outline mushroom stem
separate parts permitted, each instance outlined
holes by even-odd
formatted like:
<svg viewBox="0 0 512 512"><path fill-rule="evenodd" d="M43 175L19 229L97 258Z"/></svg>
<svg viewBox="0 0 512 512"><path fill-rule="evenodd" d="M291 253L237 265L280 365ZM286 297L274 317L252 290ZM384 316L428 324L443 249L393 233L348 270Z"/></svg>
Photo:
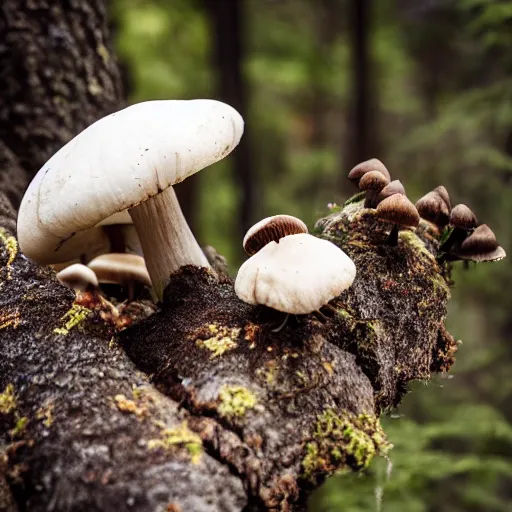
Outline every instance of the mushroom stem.
<svg viewBox="0 0 512 512"><path fill-rule="evenodd" d="M463 229L456 226L451 233L448 238L443 244L440 249L443 252L449 252L451 248L455 246L460 244L467 237L469 233Z"/></svg>
<svg viewBox="0 0 512 512"><path fill-rule="evenodd" d="M398 240L399 226L398 224L394 224L392 229L387 240L387 244L391 246L397 246L398 244Z"/></svg>
<svg viewBox="0 0 512 512"><path fill-rule="evenodd" d="M175 193L172 187L169 187L162 192L129 210L139 237L146 264L157 298L162 300L164 290L170 279L171 274L186 265L191 265L210 268L210 265L186 222Z"/></svg>

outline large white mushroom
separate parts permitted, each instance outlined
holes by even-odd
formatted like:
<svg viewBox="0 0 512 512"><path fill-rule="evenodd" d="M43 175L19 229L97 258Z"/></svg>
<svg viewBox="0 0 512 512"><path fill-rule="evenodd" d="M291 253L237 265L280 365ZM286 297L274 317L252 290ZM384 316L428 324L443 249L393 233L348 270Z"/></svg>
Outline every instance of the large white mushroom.
<svg viewBox="0 0 512 512"><path fill-rule="evenodd" d="M171 274L183 265L209 266L207 260L186 223L172 186L198 171L222 159L236 147L243 133L243 120L237 111L228 105L214 100L163 100L140 103L110 115L91 125L59 150L40 170L30 185L21 203L18 220L18 235L21 249L30 258L40 263L48 264L69 260L74 238L83 237L88 230L97 226L116 213L127 210L133 220L156 294L160 299Z"/></svg>

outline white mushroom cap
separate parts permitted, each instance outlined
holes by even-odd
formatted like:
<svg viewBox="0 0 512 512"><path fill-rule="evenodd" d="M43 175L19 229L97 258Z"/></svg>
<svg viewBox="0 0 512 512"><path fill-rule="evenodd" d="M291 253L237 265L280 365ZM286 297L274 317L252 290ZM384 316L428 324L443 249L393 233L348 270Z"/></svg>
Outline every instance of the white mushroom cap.
<svg viewBox="0 0 512 512"><path fill-rule="evenodd" d="M58 252L65 252L75 236L98 225L116 213L128 210L138 232L148 268L159 297L171 273L184 264L209 265L185 221L174 193L170 187L198 171L222 159L236 147L243 133L243 120L236 110L224 103L212 100L195 100L183 101L163 100L140 103L110 115L91 125L59 150L40 170L30 185L21 203L18 220L18 235L21 249L30 259L47 264L59 261ZM169 247L176 243L176 252L166 256ZM72 260L68 251L60 261Z"/></svg>
<svg viewBox="0 0 512 512"><path fill-rule="evenodd" d="M272 241L251 257L240 267L235 284L235 292L241 300L250 304L262 304L280 311L293 314L306 314L315 311L352 285L356 274L355 264L344 252L331 242L306 234L296 234L283 237L278 243Z"/></svg>
<svg viewBox="0 0 512 512"><path fill-rule="evenodd" d="M98 280L95 273L85 265L77 263L69 266L57 273L57 279L66 286L75 290L83 291L90 287L97 288L99 285Z"/></svg>
<svg viewBox="0 0 512 512"><path fill-rule="evenodd" d="M123 284L131 282L138 282L150 288L151 282L143 257L137 255L124 253L109 253L97 257L88 263L88 268L94 271L99 283L104 283Z"/></svg>

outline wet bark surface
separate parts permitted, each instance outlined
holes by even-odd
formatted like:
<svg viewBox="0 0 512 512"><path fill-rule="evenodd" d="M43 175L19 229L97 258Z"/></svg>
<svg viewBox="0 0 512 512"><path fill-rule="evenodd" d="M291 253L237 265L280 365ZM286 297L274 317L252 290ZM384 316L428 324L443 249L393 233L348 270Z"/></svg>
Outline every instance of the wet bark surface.
<svg viewBox="0 0 512 512"><path fill-rule="evenodd" d="M15 237L15 210L31 177L52 153L92 121L120 107L120 82L116 64L109 47L106 15L102 1L4 0L0 9L0 301L0 510L109 510L166 511L304 510L309 492L338 469L364 470L376 455L384 455L391 449L378 421L381 412L398 404L411 379L428 379L432 371L448 371L457 345L443 327L449 293L443 270L436 262L437 239L423 222L417 232L401 231L397 247L385 244L391 226L379 220L359 201L317 222L316 234L339 245L354 259L359 273L353 286L319 313L291 318L279 332L274 332L284 316L265 307L244 305L235 295L232 282L225 275L186 266L173 276L160 309L143 300L114 311L95 293L75 294L59 285L52 270L37 266L19 253Z"/></svg>

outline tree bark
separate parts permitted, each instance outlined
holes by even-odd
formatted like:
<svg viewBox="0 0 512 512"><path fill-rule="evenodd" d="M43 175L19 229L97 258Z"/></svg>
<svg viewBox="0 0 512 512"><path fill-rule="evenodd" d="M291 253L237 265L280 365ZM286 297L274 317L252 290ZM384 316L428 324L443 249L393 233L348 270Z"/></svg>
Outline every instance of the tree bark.
<svg viewBox="0 0 512 512"><path fill-rule="evenodd" d="M366 469L374 455L387 453L389 446L378 420L381 411L398 404L410 379L427 379L432 371L446 371L452 363L456 344L443 327L449 291L435 257L437 243L424 222L416 234L402 231L396 248L384 244L391 226L378 220L373 212L355 203L317 223L317 234L341 246L354 260L359 271L354 285L319 313L291 318L280 332L273 332L283 316L262 306L250 306L237 299L229 278L192 267L182 268L172 279L158 313L148 316L156 307L144 300L120 307L120 317L94 292L76 295L57 283L53 271L33 264L18 252L13 232L15 214L24 186L46 158L88 123L118 107L120 94L118 70L109 47L105 12L100 1L73 0L57 2L4 0L1 10L0 65L9 72L1 75L2 97L0 125L0 227L0 330L0 510L62 511L97 510L177 511L304 510L309 493L325 478L340 469Z"/></svg>
<svg viewBox="0 0 512 512"><path fill-rule="evenodd" d="M122 98L119 75L116 63L109 48L105 3L100 0L84 1L78 0L45 1L41 0L3 0L0 12L0 91L0 140L3 144L2 155L8 150L25 174L22 181L26 184L44 162L68 140L94 121L121 106ZM19 200L22 192L18 188L10 194L16 204ZM12 164L2 168L2 176L13 173L18 176L18 172L8 170Z"/></svg>

